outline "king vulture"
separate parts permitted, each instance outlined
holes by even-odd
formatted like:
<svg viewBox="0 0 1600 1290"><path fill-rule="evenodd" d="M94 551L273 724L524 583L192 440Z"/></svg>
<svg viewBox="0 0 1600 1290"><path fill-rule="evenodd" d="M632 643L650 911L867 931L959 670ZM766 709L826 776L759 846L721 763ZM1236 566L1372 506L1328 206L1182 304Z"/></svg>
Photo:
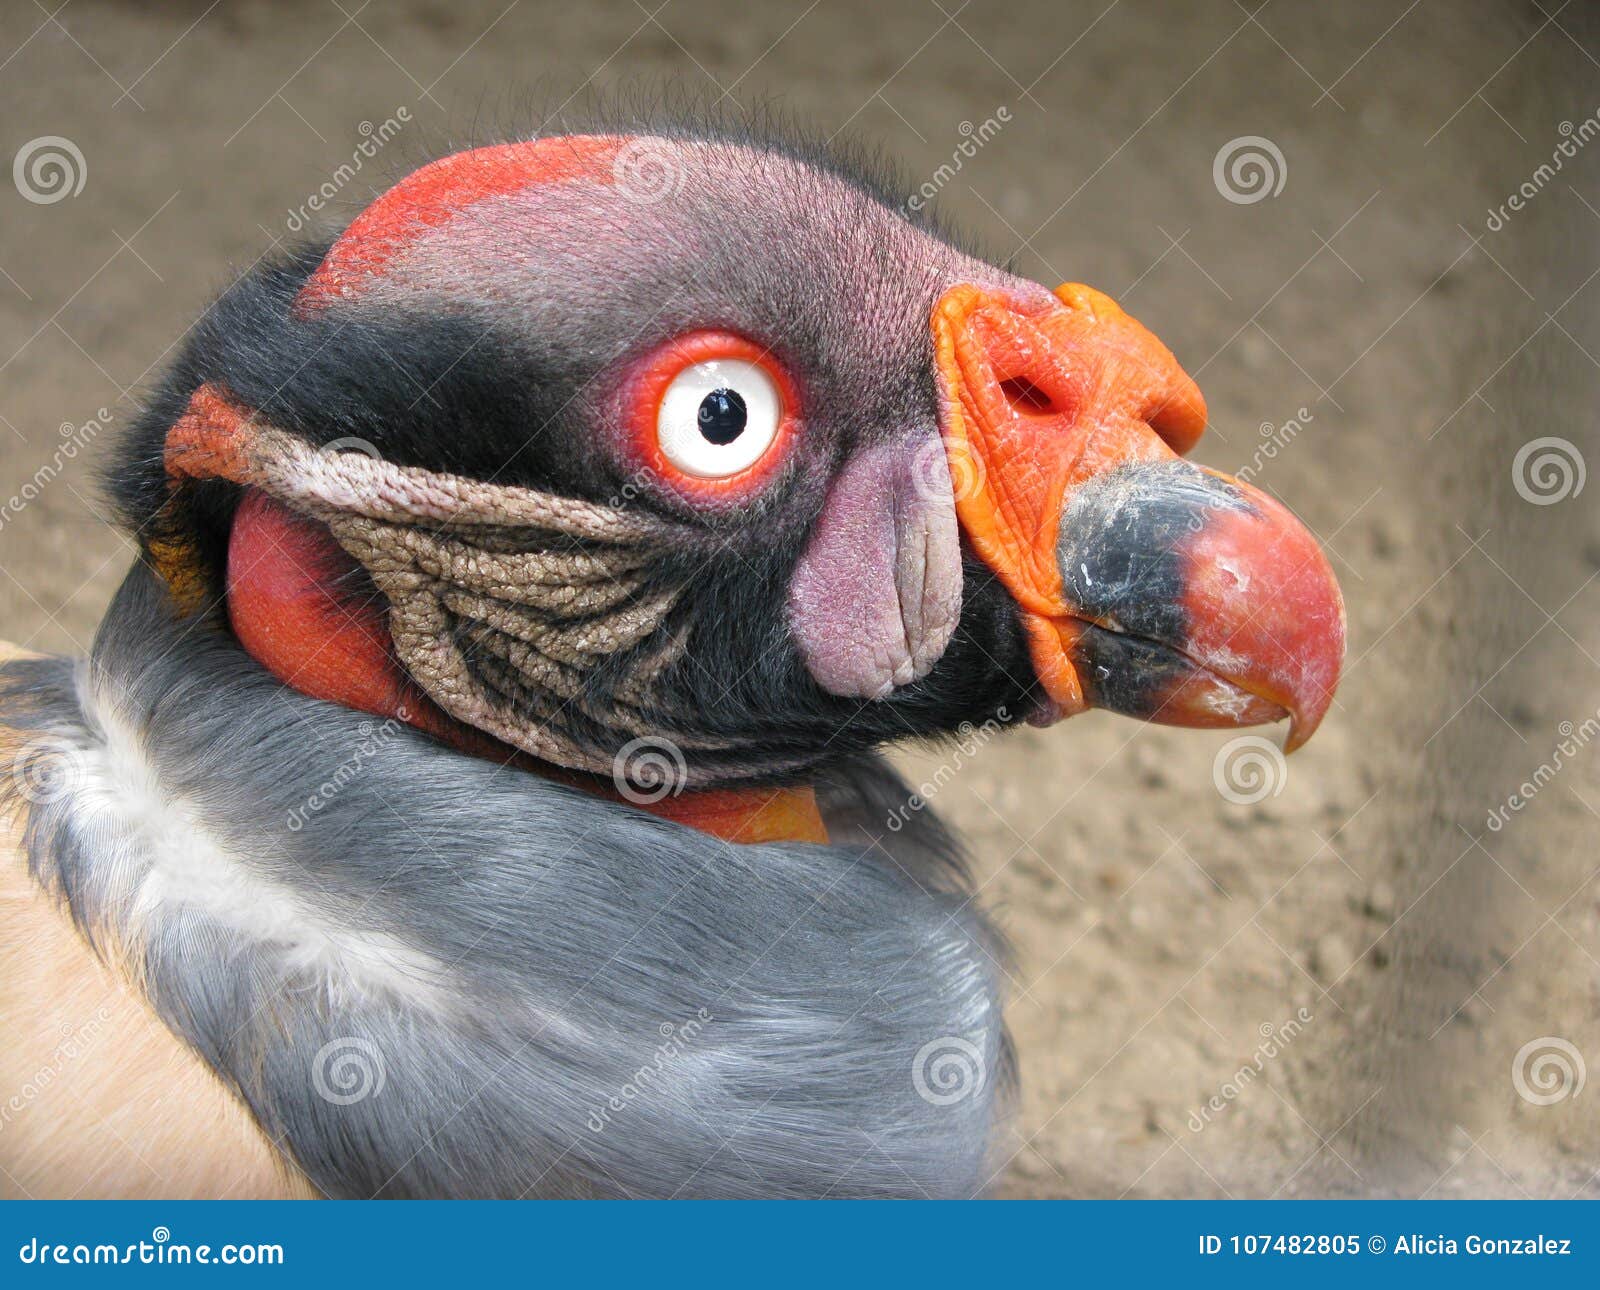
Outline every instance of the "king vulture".
<svg viewBox="0 0 1600 1290"><path fill-rule="evenodd" d="M1289 748L1308 738L1329 706L1344 651L1342 600L1317 542L1285 508L1245 483L1184 461L1207 420L1201 394L1165 346L1103 293L1074 283L1048 290L974 256L872 171L817 148L707 127L545 136L462 151L421 167L377 198L336 238L253 268L205 313L105 469L117 511L141 551L83 659L14 657L0 675L14 841L0 904L0 1077L7 1089L55 1072L0 1130L0 1188L15 1194L425 1196L971 1196L989 1184L1010 1084L1002 942L973 899L958 848L876 751L893 740L955 736L985 723L1048 725L1089 708L1209 728L1287 720Z"/></svg>

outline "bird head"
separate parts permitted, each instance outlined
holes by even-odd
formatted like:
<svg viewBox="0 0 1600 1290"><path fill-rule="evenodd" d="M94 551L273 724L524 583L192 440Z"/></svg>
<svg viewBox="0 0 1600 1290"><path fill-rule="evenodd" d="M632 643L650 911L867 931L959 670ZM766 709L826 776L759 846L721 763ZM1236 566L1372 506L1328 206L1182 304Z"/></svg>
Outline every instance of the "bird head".
<svg viewBox="0 0 1600 1290"><path fill-rule="evenodd" d="M154 564L187 608L216 595L243 646L287 684L320 697L409 720L465 747L509 749L573 773L611 776L619 754L645 740L670 747L681 782L698 787L798 783L833 758L905 736L935 736L998 717L1048 723L1094 706L1181 726L1231 726L1289 719L1291 746L1309 737L1330 704L1344 649L1343 610L1334 577L1314 538L1286 509L1246 483L1184 461L1206 423L1203 398L1166 347L1104 295L1077 284L1047 290L968 254L869 177L801 148L680 132L549 137L460 152L419 169L380 196L332 243L251 272L205 316L145 419L117 484Z"/></svg>

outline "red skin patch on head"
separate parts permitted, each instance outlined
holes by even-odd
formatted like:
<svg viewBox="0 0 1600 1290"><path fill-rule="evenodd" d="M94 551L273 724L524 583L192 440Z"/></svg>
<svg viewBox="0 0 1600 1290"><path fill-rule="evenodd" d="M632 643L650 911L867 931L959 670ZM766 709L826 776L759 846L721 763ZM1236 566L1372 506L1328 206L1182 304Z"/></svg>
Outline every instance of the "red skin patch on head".
<svg viewBox="0 0 1600 1290"><path fill-rule="evenodd" d="M578 136L494 145L454 154L424 166L381 195L360 213L335 243L296 298L296 311L311 312L352 294L377 275L420 234L445 223L475 203L535 186L584 179L612 184L613 163L625 140L612 136Z"/></svg>
<svg viewBox="0 0 1600 1290"><path fill-rule="evenodd" d="M382 717L397 716L438 734L450 719L425 697L393 658L385 619L386 603L368 586L365 597L337 592L334 587L360 573L359 566L336 542L326 527L253 489L247 491L236 513L229 541L227 592L230 623L245 650L283 683L301 692Z"/></svg>

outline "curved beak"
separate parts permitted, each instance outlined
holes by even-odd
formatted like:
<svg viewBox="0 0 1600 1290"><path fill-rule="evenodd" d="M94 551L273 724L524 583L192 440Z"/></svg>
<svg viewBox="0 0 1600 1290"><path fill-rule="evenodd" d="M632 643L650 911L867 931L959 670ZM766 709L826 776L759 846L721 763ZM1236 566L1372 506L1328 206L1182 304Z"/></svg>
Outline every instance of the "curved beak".
<svg viewBox="0 0 1600 1290"><path fill-rule="evenodd" d="M1019 606L1037 676L1046 696L1037 719L1045 724L1094 706L1168 724L1214 727L1290 720L1289 751L1308 739L1331 704L1344 655L1344 609L1336 580L1315 538L1286 508L1244 482L1181 460L1202 434L1207 413L1199 391L1165 347L1106 296L1069 283L1045 306L972 285L954 286L939 300L932 321L942 398L942 425L962 528L976 552L1001 580Z"/></svg>

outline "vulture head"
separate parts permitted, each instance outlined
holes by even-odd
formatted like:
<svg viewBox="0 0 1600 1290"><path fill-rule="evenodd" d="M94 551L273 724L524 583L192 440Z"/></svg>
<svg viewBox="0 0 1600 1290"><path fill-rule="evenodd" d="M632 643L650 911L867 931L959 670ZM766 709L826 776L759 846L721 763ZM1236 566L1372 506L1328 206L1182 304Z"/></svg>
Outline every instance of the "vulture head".
<svg viewBox="0 0 1600 1290"><path fill-rule="evenodd" d="M939 735L994 718L1047 724L1094 706L1181 726L1234 726L1288 719L1291 748L1309 737L1330 704L1343 652L1343 609L1331 570L1310 533L1280 505L1247 484L1182 460L1206 424L1203 398L1166 347L1107 297L1080 284L1049 290L969 255L865 176L802 149L683 133L552 137L467 150L422 167L380 196L330 245L249 275L202 321L116 473L120 501L180 605L223 601L232 631L255 659L291 688L371 713L400 717L463 749L524 759L584 782L667 775L678 791L803 786L830 762L892 739Z"/></svg>

